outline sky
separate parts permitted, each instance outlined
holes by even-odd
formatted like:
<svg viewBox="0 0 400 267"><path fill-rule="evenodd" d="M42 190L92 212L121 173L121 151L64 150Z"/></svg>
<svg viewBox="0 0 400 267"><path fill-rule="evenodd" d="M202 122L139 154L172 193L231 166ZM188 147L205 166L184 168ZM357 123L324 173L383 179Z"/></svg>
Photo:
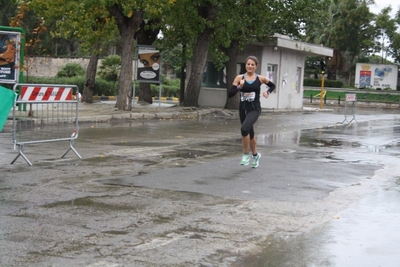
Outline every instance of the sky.
<svg viewBox="0 0 400 267"><path fill-rule="evenodd" d="M375 0L376 5L370 5L370 11L373 13L378 14L384 8L390 5L391 5L392 9L392 11L391 15L394 16L395 14L399 9L400 3L397 2L399 1L393 0Z"/></svg>

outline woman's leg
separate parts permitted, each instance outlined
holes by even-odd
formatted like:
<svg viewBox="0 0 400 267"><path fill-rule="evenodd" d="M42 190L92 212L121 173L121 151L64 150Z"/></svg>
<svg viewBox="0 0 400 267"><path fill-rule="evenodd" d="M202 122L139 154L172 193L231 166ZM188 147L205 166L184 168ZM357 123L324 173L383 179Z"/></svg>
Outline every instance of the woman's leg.
<svg viewBox="0 0 400 267"><path fill-rule="evenodd" d="M242 158L241 165L248 165L250 160L249 149L251 148L253 155L256 153L256 143L254 130L253 126L254 124L257 120L260 115L260 110L247 111L241 110L240 111L240 120L242 124L241 129L242 140L243 154Z"/></svg>
<svg viewBox="0 0 400 267"><path fill-rule="evenodd" d="M243 152L244 154L248 154L249 152L249 148L251 145L250 135L249 134L246 136L242 136L242 140Z"/></svg>
<svg viewBox="0 0 400 267"><path fill-rule="evenodd" d="M254 125L258 119L262 111L258 110L254 110L249 112L248 112L242 124L242 129L241 127L242 135L242 140L244 153L246 150L248 154L249 150L249 146L250 148L253 156L257 154L256 141L254 129ZM244 134L248 134L245 137Z"/></svg>
<svg viewBox="0 0 400 267"><path fill-rule="evenodd" d="M252 155L256 155L257 153L256 143L256 139L254 136L254 138L249 140L249 144L252 152Z"/></svg>

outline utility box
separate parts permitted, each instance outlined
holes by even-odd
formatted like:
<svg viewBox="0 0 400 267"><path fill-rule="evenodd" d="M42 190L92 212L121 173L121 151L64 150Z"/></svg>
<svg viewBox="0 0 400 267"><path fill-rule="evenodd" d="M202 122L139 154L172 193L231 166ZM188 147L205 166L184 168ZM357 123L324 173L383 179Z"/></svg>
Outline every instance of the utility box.
<svg viewBox="0 0 400 267"><path fill-rule="evenodd" d="M371 88L379 90L387 89L396 90L397 86L398 78L398 66L393 64L378 64L360 63L356 63L355 82L355 87L360 88Z"/></svg>

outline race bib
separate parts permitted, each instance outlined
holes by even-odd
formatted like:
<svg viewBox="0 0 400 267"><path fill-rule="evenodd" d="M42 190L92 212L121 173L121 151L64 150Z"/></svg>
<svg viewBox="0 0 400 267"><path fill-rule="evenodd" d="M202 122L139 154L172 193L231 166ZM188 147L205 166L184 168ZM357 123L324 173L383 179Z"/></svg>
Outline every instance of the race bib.
<svg viewBox="0 0 400 267"><path fill-rule="evenodd" d="M241 101L246 101L251 102L255 100L256 93L254 92L243 93L242 91L241 96Z"/></svg>

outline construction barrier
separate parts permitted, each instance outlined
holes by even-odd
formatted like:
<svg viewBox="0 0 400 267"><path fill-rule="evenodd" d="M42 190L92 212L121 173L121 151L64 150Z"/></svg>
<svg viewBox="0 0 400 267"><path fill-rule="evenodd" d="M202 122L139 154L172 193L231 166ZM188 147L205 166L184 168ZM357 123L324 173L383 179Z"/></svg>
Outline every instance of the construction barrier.
<svg viewBox="0 0 400 267"><path fill-rule="evenodd" d="M353 120L357 122L355 118L356 112L356 106L357 98L355 93L349 94L350 93L346 93L345 98L345 102L344 106L345 106L344 114L345 118L341 123L343 123L347 121L349 123L351 123ZM346 118L349 116L352 116L352 118L350 121Z"/></svg>
<svg viewBox="0 0 400 267"><path fill-rule="evenodd" d="M13 133L12 131L14 149L18 148L18 156L10 163L13 164L20 156L31 166L32 164L24 153L25 145L50 142L69 141L69 147L61 157L64 158L68 152L72 150L80 159L82 158L73 146L74 140L77 139L79 131L78 122L78 109L79 99L73 99L73 91L78 95L79 89L74 85L25 84L15 84L13 88L14 92L20 91L20 96L16 99L13 110Z"/></svg>

